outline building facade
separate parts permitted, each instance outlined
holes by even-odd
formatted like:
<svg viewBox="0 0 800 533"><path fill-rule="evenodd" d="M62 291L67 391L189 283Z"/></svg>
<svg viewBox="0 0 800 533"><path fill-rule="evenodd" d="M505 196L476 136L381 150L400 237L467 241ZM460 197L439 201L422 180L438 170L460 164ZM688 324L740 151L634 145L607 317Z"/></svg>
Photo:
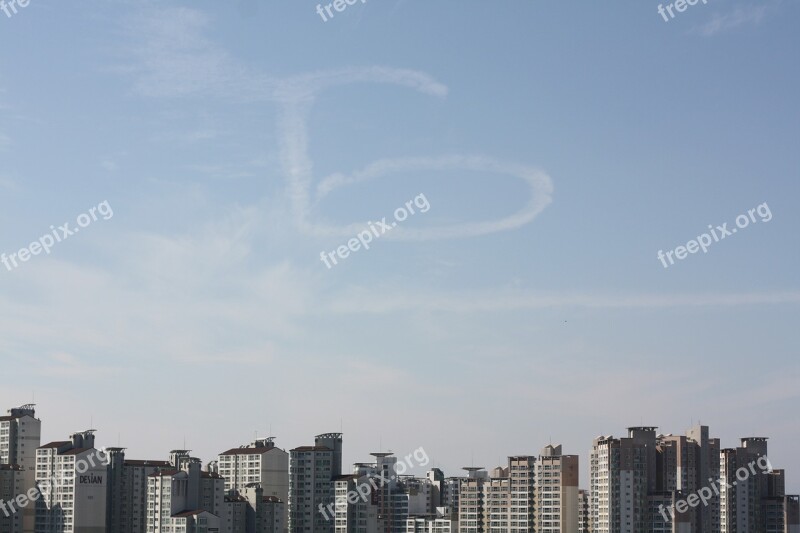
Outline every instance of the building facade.
<svg viewBox="0 0 800 533"><path fill-rule="evenodd" d="M41 421L35 417L35 405L28 404L15 408L9 409L7 416L0 417L0 464L9 465L17 465L21 468L22 482L20 495L35 487L36 473L36 451L41 443ZM21 527L23 533L33 533L35 528L35 505L29 505L21 510Z"/></svg>
<svg viewBox="0 0 800 533"><path fill-rule="evenodd" d="M329 433L316 436L314 446L305 446L296 448L290 451L289 479L289 519L288 528L291 533L334 533L333 520L323 518L319 510L326 508L334 503L334 479L342 474L342 433Z"/></svg>
<svg viewBox="0 0 800 533"><path fill-rule="evenodd" d="M246 487L252 487L256 484L260 485L263 490L263 497L268 497L276 499L285 504L288 500L289 488L289 455L286 451L276 447L272 437L263 439L258 439L249 445L231 449L219 455L217 465L219 473L225 480L225 489L227 494L232 497L243 493ZM280 521L285 527L288 522L288 509L287 505L281 505L284 515Z"/></svg>
<svg viewBox="0 0 800 533"><path fill-rule="evenodd" d="M82 432L73 434L71 440L51 442L37 449L36 456L36 484L41 494L35 503L35 533L106 533L107 459L104 452L94 448L94 429Z"/></svg>

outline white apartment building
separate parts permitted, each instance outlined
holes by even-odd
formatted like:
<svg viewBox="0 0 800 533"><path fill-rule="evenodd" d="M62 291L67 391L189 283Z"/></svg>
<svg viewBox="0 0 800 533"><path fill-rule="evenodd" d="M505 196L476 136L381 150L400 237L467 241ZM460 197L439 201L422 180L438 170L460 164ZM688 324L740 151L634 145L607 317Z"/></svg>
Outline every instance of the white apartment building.
<svg viewBox="0 0 800 533"><path fill-rule="evenodd" d="M533 530L535 523L535 500L536 480L535 473L536 457L524 455L522 456L509 456L508 461L508 473L510 488L509 533L526 533Z"/></svg>
<svg viewBox="0 0 800 533"><path fill-rule="evenodd" d="M71 435L71 440L52 442L36 449L36 484L42 494L35 503L35 533L106 533L107 466L104 452L94 448L94 429Z"/></svg>
<svg viewBox="0 0 800 533"><path fill-rule="evenodd" d="M488 473L481 467L464 467L467 472L467 477L460 478L458 493L458 510L459 529L460 533L483 533L484 521L484 495L483 486L488 480Z"/></svg>
<svg viewBox="0 0 800 533"><path fill-rule="evenodd" d="M635 427L630 429L628 438L600 437L593 440L590 468L591 482L590 492L592 505L591 514L593 533L639 533L646 530L648 519L648 492L655 483L656 443L655 427Z"/></svg>
<svg viewBox="0 0 800 533"><path fill-rule="evenodd" d="M483 483L483 516L484 520L482 532L486 533L506 533L509 529L509 524L511 497L511 488L507 470L501 467L498 467L491 471L489 479Z"/></svg>
<svg viewBox="0 0 800 533"><path fill-rule="evenodd" d="M0 417L0 464L21 466L22 478L21 493L26 492L35 486L36 472L36 451L41 443L41 421L35 417L35 405L29 404L10 409L7 416ZM34 533L35 511L34 506L30 505L22 510L21 525L23 533Z"/></svg>
<svg viewBox="0 0 800 533"><path fill-rule="evenodd" d="M458 533L458 522L445 518L417 517L411 517L407 519L405 533Z"/></svg>
<svg viewBox="0 0 800 533"><path fill-rule="evenodd" d="M225 490L243 490L246 486L256 483L261 485L265 496L272 496L284 501L288 499L289 483L289 455L286 451L276 447L272 438L256 440L248 446L231 449L219 455L218 460L218 467L220 475L225 479Z"/></svg>
<svg viewBox="0 0 800 533"><path fill-rule="evenodd" d="M187 511L175 515L171 518L172 524L171 528L165 531L172 533L220 533L220 521L219 517L206 511Z"/></svg>
<svg viewBox="0 0 800 533"><path fill-rule="evenodd" d="M335 533L382 533L386 531L386 517L381 515L377 499L378 482L370 465L363 464L355 466L357 471L353 474L337 476L334 480L335 501L333 514L323 508L322 519L333 521ZM360 487L361 493L357 492ZM362 492L365 496L361 497Z"/></svg>
<svg viewBox="0 0 800 533"><path fill-rule="evenodd" d="M289 453L275 446L273 437L262 439L258 439L249 445L231 449L219 455L217 465L219 473L224 479L226 493L232 496L232 490L241 495L246 487L258 484L263 488L263 497L276 499L285 504L288 500L289 488ZM283 514L280 520L284 527L277 533L283 533L288 523L288 506L281 505Z"/></svg>
<svg viewBox="0 0 800 533"><path fill-rule="evenodd" d="M147 509L147 533L218 533L224 531L221 517L225 516L224 481L218 474L211 472L202 472L199 459L189 457L188 450L174 450L171 454L171 462L176 468L157 471L148 476Z"/></svg>

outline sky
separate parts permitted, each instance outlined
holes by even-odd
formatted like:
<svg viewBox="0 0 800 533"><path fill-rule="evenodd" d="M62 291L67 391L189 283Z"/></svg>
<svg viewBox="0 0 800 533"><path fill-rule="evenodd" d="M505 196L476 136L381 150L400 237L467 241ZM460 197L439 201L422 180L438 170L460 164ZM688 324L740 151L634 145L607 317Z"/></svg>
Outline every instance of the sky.
<svg viewBox="0 0 800 533"><path fill-rule="evenodd" d="M745 436L768 436L772 465L788 469L788 489L800 492L797 417L800 285L798 281L800 134L799 3L795 0L710 0L661 16L656 0L587 1L367 0L336 11L302 0L81 0L32 0L0 20L0 248L8 265L0 264L0 407L36 402L45 443L93 427L100 445L125 446L131 458L160 459L184 445L206 462L228 449L270 434L283 449L312 444L315 434L343 431L345 464L367 460L371 451L406 453L421 447L447 475L459 475L461 466L501 466L509 455L535 454L551 442L582 458L582 487L593 437L624 434L629 426L651 425L678 435L700 420L729 448Z"/></svg>

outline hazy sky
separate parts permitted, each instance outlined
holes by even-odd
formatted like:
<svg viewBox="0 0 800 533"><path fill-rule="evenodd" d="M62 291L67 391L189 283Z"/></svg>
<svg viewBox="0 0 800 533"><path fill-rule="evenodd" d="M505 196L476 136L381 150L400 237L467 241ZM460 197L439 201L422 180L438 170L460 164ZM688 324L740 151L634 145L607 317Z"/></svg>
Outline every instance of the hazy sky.
<svg viewBox="0 0 800 533"><path fill-rule="evenodd" d="M317 433L344 430L345 462L363 461L379 447L405 453L421 446L451 476L467 464L495 467L511 454L534 454L551 441L580 456L584 472L593 437L624 434L627 425L658 425L663 432L681 433L698 419L729 448L742 436L769 436L772 465L788 468L789 488L800 491L797 418L800 288L798 281L800 95L800 4L791 0L700 1L665 23L654 0L495 0L366 0L323 22L314 2L295 0L233 1L33 0L0 23L0 252L18 255L18 268L0 267L0 406L6 408L36 399L47 442L94 425L101 445L126 445L132 458L162 458L185 442L203 461L270 431L284 449L309 444ZM329 269L320 258L420 195L430 205ZM746 227L666 268L656 255L673 249L766 203ZM36 256L18 252L59 228L104 202L109 213Z"/></svg>

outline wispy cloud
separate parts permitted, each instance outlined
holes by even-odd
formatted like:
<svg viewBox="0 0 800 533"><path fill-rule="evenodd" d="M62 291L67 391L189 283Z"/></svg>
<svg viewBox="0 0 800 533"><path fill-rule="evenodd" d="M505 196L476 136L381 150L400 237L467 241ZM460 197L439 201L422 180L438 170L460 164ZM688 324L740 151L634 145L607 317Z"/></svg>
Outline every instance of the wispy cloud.
<svg viewBox="0 0 800 533"><path fill-rule="evenodd" d="M736 28L746 24L754 24L758 23L763 19L769 6L763 5L738 6L732 11L725 14L715 13L710 20L699 28L700 33L706 36L712 36L722 32Z"/></svg>
<svg viewBox="0 0 800 533"><path fill-rule="evenodd" d="M369 165L363 170L349 176L338 174L330 176L321 181L317 188L316 203L336 188L347 186L397 173L408 172L453 170L480 172L485 174L509 176L524 181L528 187L529 197L524 207L515 213L498 220L455 224L447 226L421 229L398 228L386 237L402 240L428 240L478 236L518 228L530 222L552 202L553 184L551 178L545 173L534 168L502 162L487 157L473 156L444 156L437 158L406 158L379 161ZM339 227L313 226L314 234L348 236L364 229L364 224L357 223Z"/></svg>
<svg viewBox="0 0 800 533"><path fill-rule="evenodd" d="M132 21L128 33L132 42L131 49L135 63L121 66L115 69L134 78L134 91L149 97L183 97L191 95L207 96L216 95L242 96L244 91L252 90L259 94L263 84L251 75L246 68L204 36L211 22L209 16L198 10L180 7L172 8L147 10Z"/></svg>
<svg viewBox="0 0 800 533"><path fill-rule="evenodd" d="M314 220L314 208L331 190L364 181L381 178L405 171L434 170L461 170L482 173L493 180L499 175L521 180L528 186L528 199L520 210L495 220L457 223L442 227L416 229L402 228L389 235L391 239L414 240L448 239L482 235L514 229L528 224L552 202L553 184L549 175L533 167L500 161L480 155L452 155L437 157L409 157L376 161L352 174L339 173L322 180L313 199L314 163L309 155L310 135L308 127L309 115L316 99L323 91L337 86L369 83L401 86L428 95L443 98L448 95L448 87L424 72L383 66L357 67L318 71L281 79L255 72L204 37L210 21L207 15L187 7L168 10L138 21L136 36L143 40L133 49L137 64L126 71L136 76L135 87L140 94L153 97L172 97L190 94L209 97L219 97L273 102L281 108L278 129L281 162L287 185L287 192L296 228L303 233L316 236L348 236L363 228L365 221L335 225Z"/></svg>
<svg viewBox="0 0 800 533"><path fill-rule="evenodd" d="M64 378L77 379L93 379L122 373L126 369L119 367L114 367L98 364L79 358L72 354L65 352L57 352L50 355L50 357L44 361L41 372L46 375Z"/></svg>
<svg viewBox="0 0 800 533"><path fill-rule="evenodd" d="M485 313L489 312L557 308L623 309L701 307L795 304L800 303L800 291L780 291L772 292L685 294L634 293L620 294L581 292L543 292L512 290L471 291L449 294L445 293L417 292L405 290L395 292L390 290L378 291L373 288L351 288L331 299L330 312L358 314L367 313L389 313L414 310L439 311L458 313Z"/></svg>
<svg viewBox="0 0 800 533"><path fill-rule="evenodd" d="M17 190L17 185L15 181L8 177L0 174L0 187L9 190Z"/></svg>

